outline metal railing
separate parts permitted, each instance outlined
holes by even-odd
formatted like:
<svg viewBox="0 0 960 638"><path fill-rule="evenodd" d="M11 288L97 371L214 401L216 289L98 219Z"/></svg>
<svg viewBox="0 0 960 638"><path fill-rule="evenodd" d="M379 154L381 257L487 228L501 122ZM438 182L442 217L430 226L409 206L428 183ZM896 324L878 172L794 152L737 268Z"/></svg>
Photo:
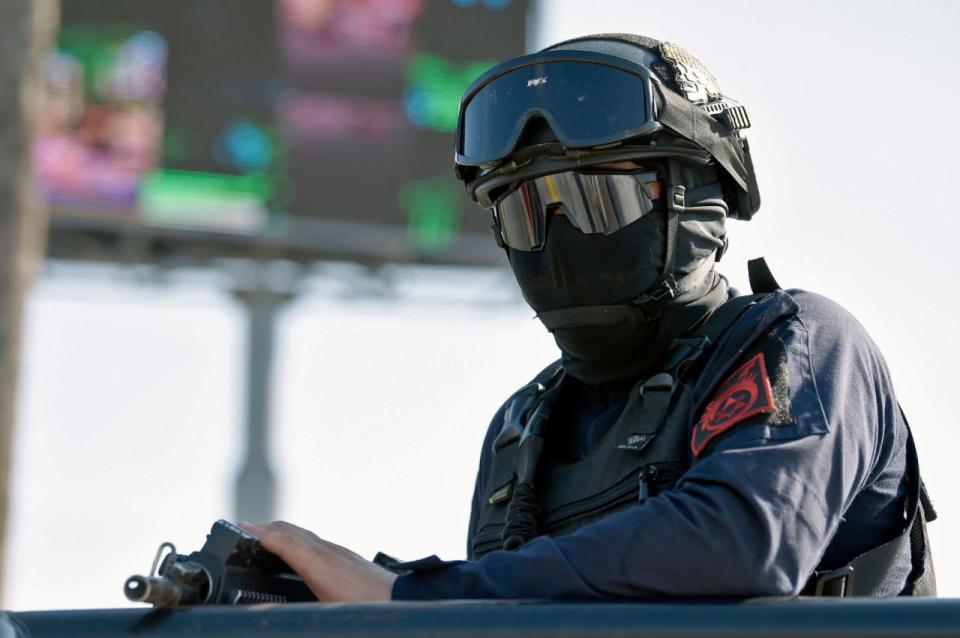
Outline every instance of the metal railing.
<svg viewBox="0 0 960 638"><path fill-rule="evenodd" d="M0 636L41 638L51 636L177 636L232 637L241 636L406 637L429 638L443 636L512 638L522 636L532 638L562 636L671 638L690 637L863 637L872 636L921 638L936 636L960 636L960 599L761 599L742 602L562 603L502 601L353 604L296 604L243 607L201 607L172 610L119 609L10 612L0 615Z"/></svg>

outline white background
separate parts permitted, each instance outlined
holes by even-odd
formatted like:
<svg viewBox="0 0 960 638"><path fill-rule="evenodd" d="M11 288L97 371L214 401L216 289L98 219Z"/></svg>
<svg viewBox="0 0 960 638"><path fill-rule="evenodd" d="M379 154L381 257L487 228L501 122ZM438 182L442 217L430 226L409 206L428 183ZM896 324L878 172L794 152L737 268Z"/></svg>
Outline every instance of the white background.
<svg viewBox="0 0 960 638"><path fill-rule="evenodd" d="M923 471L942 518L930 526L942 594L960 595L959 515L953 468L960 440L955 385L960 382L956 251L960 197L956 166L960 2L604 1L542 1L534 47L589 32L630 31L680 43L707 62L726 92L747 104L754 125L750 137L764 200L762 210L751 223L730 222L732 245L720 269L744 287L746 259L765 254L781 284L825 293L857 314L886 355L900 399L917 435ZM14 484L4 607L12 609L121 606L124 578L147 569L156 544L171 539L183 550L198 549L212 520L231 514L230 488L240 450L243 318L236 303L200 275L180 277L163 287L71 268L52 272L39 282L29 303L14 466ZM279 515L371 556L379 549L407 559L432 553L461 558L480 438L500 401L556 355L552 341L501 278L447 273L442 280L417 282L393 300L357 300L327 293L306 295L286 310L281 325L276 373L274 461L281 487Z"/></svg>

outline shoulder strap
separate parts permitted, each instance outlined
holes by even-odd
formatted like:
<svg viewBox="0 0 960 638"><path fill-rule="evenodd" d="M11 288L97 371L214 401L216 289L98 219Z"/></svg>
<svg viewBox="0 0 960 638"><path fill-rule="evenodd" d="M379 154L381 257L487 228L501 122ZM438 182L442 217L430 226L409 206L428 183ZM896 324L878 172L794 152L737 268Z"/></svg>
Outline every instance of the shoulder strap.
<svg viewBox="0 0 960 638"><path fill-rule="evenodd" d="M529 383L515 393L508 401L505 408L503 422L499 433L494 442L494 452L520 440L525 418L547 387L558 379L562 370L561 361L555 361L545 368Z"/></svg>
<svg viewBox="0 0 960 638"><path fill-rule="evenodd" d="M550 417L550 412L562 385L565 374L561 372L549 380L548 384L537 396L531 407L532 411L523 417L523 429L517 444L512 446L512 463L515 473L513 492L509 500L504 527L501 534L504 550L510 551L518 548L528 541L540 534L541 504L537 489L537 472L543 448L543 430Z"/></svg>
<svg viewBox="0 0 960 638"><path fill-rule="evenodd" d="M904 508L908 517L906 525L898 536L856 557L849 563L837 569L815 571L801 593L805 595L822 596L877 596L889 576L893 576L898 560L903 553L909 551L911 559L911 570L901 596L936 596L936 582L925 522L936 518L920 476L918 457L912 435L908 429L907 454L907 477L908 489Z"/></svg>
<svg viewBox="0 0 960 638"><path fill-rule="evenodd" d="M748 274L750 286L753 293L769 293L781 289L779 284L772 273L764 258L762 257L748 261Z"/></svg>
<svg viewBox="0 0 960 638"><path fill-rule="evenodd" d="M697 331L697 335L707 337L712 342L716 342L746 309L765 295L761 294L738 296L721 305Z"/></svg>
<svg viewBox="0 0 960 638"><path fill-rule="evenodd" d="M691 337L675 339L671 344L665 365L665 369L675 376L681 375L713 344L728 330L747 308L765 295L758 294L735 297L727 301L715 310L706 321Z"/></svg>

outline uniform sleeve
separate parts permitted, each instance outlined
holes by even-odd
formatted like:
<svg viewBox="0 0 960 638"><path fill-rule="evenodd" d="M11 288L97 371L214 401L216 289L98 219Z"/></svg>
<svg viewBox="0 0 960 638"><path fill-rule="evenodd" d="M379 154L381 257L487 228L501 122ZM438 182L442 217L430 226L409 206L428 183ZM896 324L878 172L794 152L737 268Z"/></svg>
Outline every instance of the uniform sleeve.
<svg viewBox="0 0 960 638"><path fill-rule="evenodd" d="M586 599L673 596L721 596L742 597L797 594L817 565L852 500L874 471L880 430L892 423L895 405L883 361L858 322L838 306L820 297L800 298L800 314L775 325L774 334L783 351L765 353L773 362L773 394L786 401L786 410L752 416L712 439L673 489L558 538L539 536L515 552L494 551L477 561L445 563L437 559L423 563L423 568L397 578L393 594L396 599L492 598Z"/></svg>

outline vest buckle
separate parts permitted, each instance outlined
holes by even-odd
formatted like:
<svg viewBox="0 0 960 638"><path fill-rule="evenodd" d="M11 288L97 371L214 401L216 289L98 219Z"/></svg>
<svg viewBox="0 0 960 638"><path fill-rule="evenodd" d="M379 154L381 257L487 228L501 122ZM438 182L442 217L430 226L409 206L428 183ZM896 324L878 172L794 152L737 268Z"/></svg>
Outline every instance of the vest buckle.
<svg viewBox="0 0 960 638"><path fill-rule="evenodd" d="M814 596L846 597L853 596L854 569L853 566L848 564L840 568L822 573L817 575Z"/></svg>
<svg viewBox="0 0 960 638"><path fill-rule="evenodd" d="M645 397L647 391L665 391L671 393L675 387L675 380L672 375L666 372L661 372L651 377L643 383L640 390L641 397Z"/></svg>
<svg viewBox="0 0 960 638"><path fill-rule="evenodd" d="M505 411L504 422L499 433L494 442L493 448L495 453L520 440L524 428L523 423L530 409L534 406L545 389L544 384L533 382L521 389L510 402Z"/></svg>
<svg viewBox="0 0 960 638"><path fill-rule="evenodd" d="M700 358L703 353L711 344L711 340L706 336L700 336L696 337L675 339L671 344L669 353L665 368L676 371L678 376L682 375L691 364Z"/></svg>

